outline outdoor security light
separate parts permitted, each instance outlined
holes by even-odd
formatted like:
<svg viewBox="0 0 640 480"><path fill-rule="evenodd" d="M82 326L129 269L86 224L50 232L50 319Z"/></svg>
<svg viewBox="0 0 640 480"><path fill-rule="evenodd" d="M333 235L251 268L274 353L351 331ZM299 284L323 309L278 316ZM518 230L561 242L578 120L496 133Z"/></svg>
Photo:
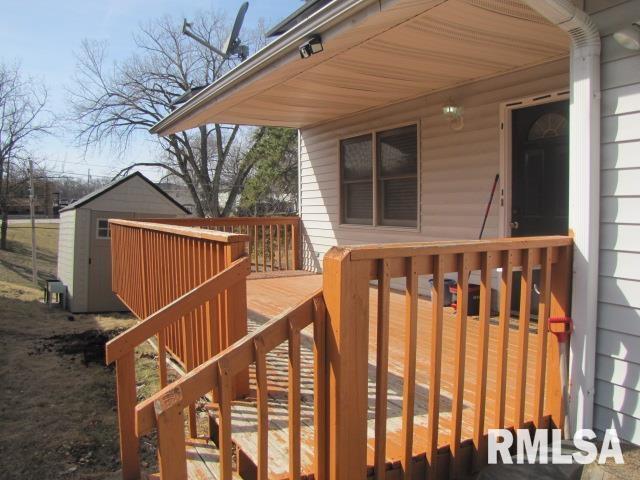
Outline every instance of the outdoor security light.
<svg viewBox="0 0 640 480"><path fill-rule="evenodd" d="M459 106L450 98L447 103L443 107L443 114L445 118L449 121L450 128L457 131L462 129L464 124L463 119L463 107Z"/></svg>
<svg viewBox="0 0 640 480"><path fill-rule="evenodd" d="M630 50L640 50L640 22L635 22L629 27L618 31L613 34L613 36L617 43L621 45L621 46Z"/></svg>
<svg viewBox="0 0 640 480"><path fill-rule="evenodd" d="M320 35L315 35L310 38L304 44L299 47L299 50L301 58L307 58L314 54L318 53L323 51L323 47L322 40Z"/></svg>

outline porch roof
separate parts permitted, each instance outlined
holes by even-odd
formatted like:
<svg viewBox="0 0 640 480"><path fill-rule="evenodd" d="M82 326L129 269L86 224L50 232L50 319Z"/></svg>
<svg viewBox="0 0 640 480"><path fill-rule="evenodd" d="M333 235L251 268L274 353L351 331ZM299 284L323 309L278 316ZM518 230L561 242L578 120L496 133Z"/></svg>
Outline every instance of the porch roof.
<svg viewBox="0 0 640 480"><path fill-rule="evenodd" d="M568 56L569 37L521 2L510 0L335 0L287 32L191 99L152 128L152 132L164 135L209 123L285 126L299 128L321 123L465 83L495 76ZM305 59L300 58L298 47L312 34L322 35L324 51Z"/></svg>

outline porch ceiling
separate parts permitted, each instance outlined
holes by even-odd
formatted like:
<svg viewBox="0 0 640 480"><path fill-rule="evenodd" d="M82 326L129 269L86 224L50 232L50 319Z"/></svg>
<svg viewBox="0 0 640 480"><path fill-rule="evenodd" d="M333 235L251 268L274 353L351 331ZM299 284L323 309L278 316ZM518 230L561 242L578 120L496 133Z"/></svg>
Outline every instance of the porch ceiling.
<svg viewBox="0 0 640 480"><path fill-rule="evenodd" d="M221 123L286 126L299 128L346 116L369 109L401 101L453 86L550 61L568 55L569 40L565 33L550 24L528 7L514 0L397 0L376 2L335 25L317 30L323 37L324 51L307 59L300 59L296 46L258 71L250 63L237 68L237 81L230 87L221 82L211 85L154 128L155 132L165 134L194 127L206 123Z"/></svg>

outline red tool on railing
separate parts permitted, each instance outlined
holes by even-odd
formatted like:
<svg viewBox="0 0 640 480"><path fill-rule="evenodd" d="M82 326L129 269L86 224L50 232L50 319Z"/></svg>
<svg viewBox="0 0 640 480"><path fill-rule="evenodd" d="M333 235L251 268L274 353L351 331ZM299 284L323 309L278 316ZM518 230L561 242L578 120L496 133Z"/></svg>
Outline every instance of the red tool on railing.
<svg viewBox="0 0 640 480"><path fill-rule="evenodd" d="M568 317L550 317L548 320L548 331L556 336L559 344L559 350L560 372L562 392L562 398L564 414L564 438L570 438L571 434L568 411L569 411L568 391L569 345L570 336L573 330L573 320ZM563 326L562 330L554 329L554 326L559 326Z"/></svg>

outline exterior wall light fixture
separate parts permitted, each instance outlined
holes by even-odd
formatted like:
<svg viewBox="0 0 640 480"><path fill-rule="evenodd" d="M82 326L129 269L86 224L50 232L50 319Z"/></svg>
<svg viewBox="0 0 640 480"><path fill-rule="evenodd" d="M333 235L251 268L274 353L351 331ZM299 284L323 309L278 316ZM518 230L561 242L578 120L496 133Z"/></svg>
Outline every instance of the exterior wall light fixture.
<svg viewBox="0 0 640 480"><path fill-rule="evenodd" d="M320 35L313 35L303 44L299 47L299 51L301 58L305 59L315 54L323 51L323 47L322 40Z"/></svg>
<svg viewBox="0 0 640 480"><path fill-rule="evenodd" d="M450 128L455 131L463 130L462 129L464 125L463 112L463 107L459 106L450 98L444 106L442 110L444 117L448 120Z"/></svg>
<svg viewBox="0 0 640 480"><path fill-rule="evenodd" d="M640 50L640 21L634 23L629 27L625 28L614 33L613 36L617 43L621 45L621 46L630 50Z"/></svg>

